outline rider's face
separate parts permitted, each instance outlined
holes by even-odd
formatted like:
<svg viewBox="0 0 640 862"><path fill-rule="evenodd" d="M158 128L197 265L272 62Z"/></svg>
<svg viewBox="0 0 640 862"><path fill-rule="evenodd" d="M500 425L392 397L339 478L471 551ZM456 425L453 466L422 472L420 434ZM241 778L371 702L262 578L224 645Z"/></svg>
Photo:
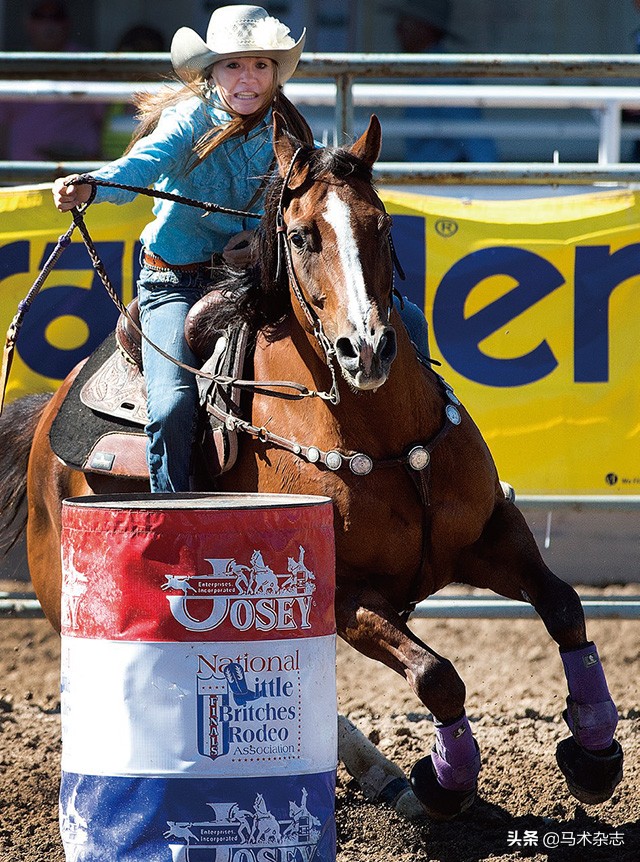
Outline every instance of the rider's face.
<svg viewBox="0 0 640 862"><path fill-rule="evenodd" d="M271 59L259 57L240 57L220 61L213 66L212 77L221 97L235 113L246 116L252 114L263 106L271 91L274 77L274 64Z"/></svg>

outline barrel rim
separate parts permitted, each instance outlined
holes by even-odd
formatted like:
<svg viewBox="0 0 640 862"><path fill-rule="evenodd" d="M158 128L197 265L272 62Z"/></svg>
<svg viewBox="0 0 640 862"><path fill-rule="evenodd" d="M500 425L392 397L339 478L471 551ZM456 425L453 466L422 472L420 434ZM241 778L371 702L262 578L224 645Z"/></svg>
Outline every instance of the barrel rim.
<svg viewBox="0 0 640 862"><path fill-rule="evenodd" d="M62 501L63 507L125 510L132 511L153 511L242 510L300 508L327 504L332 502L330 497L318 495L287 494L252 492L204 492L158 493L127 493L79 496L66 498Z"/></svg>

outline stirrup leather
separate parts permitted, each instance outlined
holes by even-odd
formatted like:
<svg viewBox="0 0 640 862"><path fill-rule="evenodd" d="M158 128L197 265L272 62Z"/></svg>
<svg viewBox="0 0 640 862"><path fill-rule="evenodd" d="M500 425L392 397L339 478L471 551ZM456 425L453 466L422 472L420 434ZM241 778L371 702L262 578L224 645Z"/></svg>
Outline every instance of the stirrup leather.
<svg viewBox="0 0 640 862"><path fill-rule="evenodd" d="M228 427L226 423L211 412L211 405L224 414L241 415L241 389L231 383L222 383L202 377L198 377L198 386L201 404L208 413L209 425L204 441L208 467L214 476L230 470L234 466L238 452L237 430ZM202 369L210 374L234 380L241 377L249 338L249 327L245 324L230 327L219 335L210 358L203 364Z"/></svg>

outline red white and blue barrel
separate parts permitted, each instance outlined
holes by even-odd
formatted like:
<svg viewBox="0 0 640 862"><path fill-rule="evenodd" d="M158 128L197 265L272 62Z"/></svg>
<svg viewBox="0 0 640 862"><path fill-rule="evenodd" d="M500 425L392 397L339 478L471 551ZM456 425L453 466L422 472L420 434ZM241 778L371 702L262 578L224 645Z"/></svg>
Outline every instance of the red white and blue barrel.
<svg viewBox="0 0 640 862"><path fill-rule="evenodd" d="M60 825L67 862L331 862L335 859L335 779L337 760L334 587L335 567L332 504L327 498L289 495L191 494L87 497L66 500L63 505L62 750Z"/></svg>

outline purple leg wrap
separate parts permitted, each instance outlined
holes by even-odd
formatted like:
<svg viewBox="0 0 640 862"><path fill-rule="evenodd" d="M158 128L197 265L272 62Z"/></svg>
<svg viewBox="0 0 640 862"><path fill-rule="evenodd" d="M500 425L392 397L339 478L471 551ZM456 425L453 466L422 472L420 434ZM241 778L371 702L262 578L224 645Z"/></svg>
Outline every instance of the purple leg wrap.
<svg viewBox="0 0 640 862"><path fill-rule="evenodd" d="M592 642L580 650L560 652L569 689L569 696L567 700L567 709L563 715L576 741L584 748L595 751L607 749L612 743L618 720L617 710L611 698L596 647Z"/></svg>
<svg viewBox="0 0 640 862"><path fill-rule="evenodd" d="M465 713L461 718L448 725L435 725L436 741L435 746L431 753L432 762L439 784L446 789L461 791L471 790L475 787L480 769L480 756L478 747Z"/></svg>

